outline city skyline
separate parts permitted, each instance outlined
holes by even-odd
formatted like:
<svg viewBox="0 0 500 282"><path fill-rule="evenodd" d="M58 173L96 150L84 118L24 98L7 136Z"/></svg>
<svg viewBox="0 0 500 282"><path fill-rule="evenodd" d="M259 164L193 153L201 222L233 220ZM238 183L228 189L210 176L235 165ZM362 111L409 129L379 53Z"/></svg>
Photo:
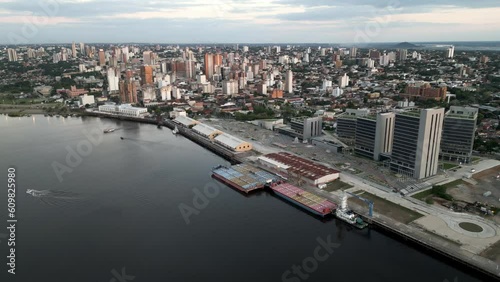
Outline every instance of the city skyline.
<svg viewBox="0 0 500 282"><path fill-rule="evenodd" d="M498 29L500 21L496 16L500 10L499 1L449 1L413 1L395 0L372 3L366 0L346 1L308 1L302 0L244 1L218 0L207 3L203 1L140 2L131 0L117 1L107 1L84 0L80 1L54 0L43 0L34 4L27 0L17 1L0 0L0 44L26 44L84 42L107 42L220 43L246 42L251 43L277 43L308 42L327 43L332 42L361 43L410 41L414 42L443 41L491 41L500 40ZM429 31L438 31L446 29L446 33Z"/></svg>

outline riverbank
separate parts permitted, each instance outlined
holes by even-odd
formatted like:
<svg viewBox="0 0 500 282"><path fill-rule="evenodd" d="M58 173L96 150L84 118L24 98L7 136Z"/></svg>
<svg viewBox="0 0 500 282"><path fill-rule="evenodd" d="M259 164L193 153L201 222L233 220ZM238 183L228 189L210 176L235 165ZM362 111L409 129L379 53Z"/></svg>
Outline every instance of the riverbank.
<svg viewBox="0 0 500 282"><path fill-rule="evenodd" d="M474 245L475 240L482 240L481 238L477 239L471 238L460 243L453 241L454 237L447 235L440 235L448 223L446 219L451 216L445 211L441 209L429 208L425 209L422 205L415 203L408 203L407 199L393 193L387 193L372 187L365 183L360 183L360 180L343 173L342 175L343 181L352 185L358 190L361 189L380 198L408 208L423 215L424 220L416 224L413 222L400 222L382 211L379 211L376 205L374 217L370 218L367 217L367 208L361 203L350 203L352 209L358 213L364 216L367 221L371 222L375 228L382 230L392 235L422 248L433 252L452 261L468 267L468 269L474 270L479 275L486 276L490 279L499 280L498 271L498 267L496 263L482 256L467 246ZM340 192L335 193L331 193L312 187L301 187L313 193L339 203L340 198ZM107 118L139 122L153 124L157 124L156 120L148 119L123 117L94 114L103 118ZM203 143L197 142L192 135L187 131L180 133L206 148L210 149L213 144L209 142ZM433 232L423 225L427 223L432 224L436 227ZM173 129L172 123L168 121L160 123ZM442 214L441 219L435 214ZM494 236L499 236L497 232Z"/></svg>

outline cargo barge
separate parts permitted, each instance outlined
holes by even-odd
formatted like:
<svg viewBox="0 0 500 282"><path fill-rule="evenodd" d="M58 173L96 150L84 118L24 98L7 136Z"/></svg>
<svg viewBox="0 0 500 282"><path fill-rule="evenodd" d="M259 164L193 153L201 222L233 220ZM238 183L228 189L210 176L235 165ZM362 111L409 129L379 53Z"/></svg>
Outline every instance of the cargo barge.
<svg viewBox="0 0 500 282"><path fill-rule="evenodd" d="M221 165L213 168L212 172L212 176L223 183L241 192L245 193L249 193L252 191L263 188L267 185L269 185L279 180L279 177L266 171L262 170L246 164L239 164L229 167L223 166Z"/></svg>
<svg viewBox="0 0 500 282"><path fill-rule="evenodd" d="M288 183L275 183L269 186L276 195L314 214L319 216L324 217L333 213L337 209L337 205L323 198L303 190Z"/></svg>

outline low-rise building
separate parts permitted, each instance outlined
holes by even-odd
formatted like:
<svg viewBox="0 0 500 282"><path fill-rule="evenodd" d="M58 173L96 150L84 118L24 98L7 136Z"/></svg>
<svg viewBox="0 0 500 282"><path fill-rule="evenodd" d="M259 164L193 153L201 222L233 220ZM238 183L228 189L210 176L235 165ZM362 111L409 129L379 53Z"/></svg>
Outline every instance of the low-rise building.
<svg viewBox="0 0 500 282"><path fill-rule="evenodd" d="M107 104L105 105L99 106L99 112L109 114L110 114L133 117L140 117L147 113L147 108L142 108L134 107L129 104L115 105L117 104Z"/></svg>

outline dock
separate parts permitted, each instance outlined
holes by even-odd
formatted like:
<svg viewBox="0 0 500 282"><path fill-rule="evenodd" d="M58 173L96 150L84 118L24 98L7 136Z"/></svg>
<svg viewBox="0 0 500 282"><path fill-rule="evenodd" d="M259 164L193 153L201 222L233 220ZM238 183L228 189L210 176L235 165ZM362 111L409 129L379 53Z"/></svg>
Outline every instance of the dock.
<svg viewBox="0 0 500 282"><path fill-rule="evenodd" d="M212 176L222 182L240 191L245 193L249 193L255 190L264 188L266 184L278 181L279 177L268 172L255 167L251 166L247 164L239 164L229 167L221 166L214 168Z"/></svg>
<svg viewBox="0 0 500 282"><path fill-rule="evenodd" d="M319 216L324 217L328 215L333 213L337 208L336 204L331 202L326 199L301 189L288 183L280 183L282 184L272 185L270 187L275 194L282 198L307 210Z"/></svg>

